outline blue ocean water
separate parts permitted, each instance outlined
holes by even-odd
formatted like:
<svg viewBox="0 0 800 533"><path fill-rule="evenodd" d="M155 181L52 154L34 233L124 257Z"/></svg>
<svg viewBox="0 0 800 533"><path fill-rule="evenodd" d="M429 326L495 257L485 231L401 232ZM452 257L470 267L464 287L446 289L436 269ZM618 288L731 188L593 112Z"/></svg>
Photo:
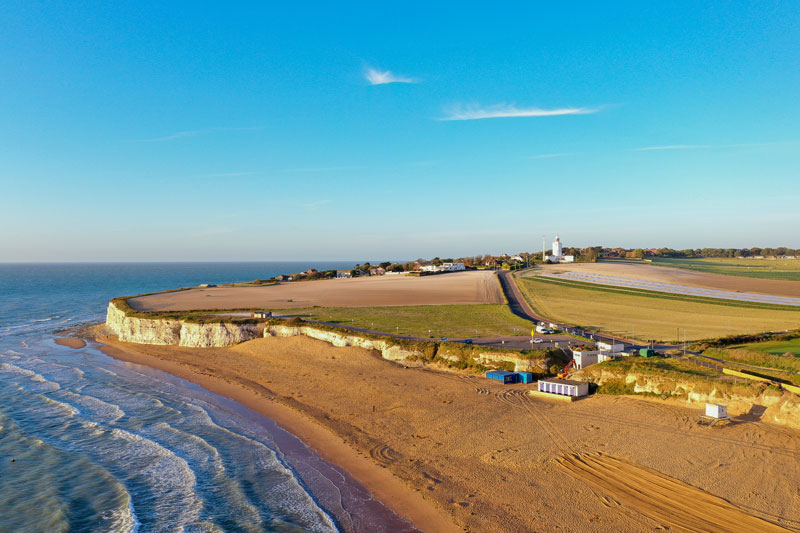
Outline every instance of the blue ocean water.
<svg viewBox="0 0 800 533"><path fill-rule="evenodd" d="M79 350L56 345L57 330L103 320L109 298L190 285L251 280L311 268L350 268L353 262L321 263L0 264L0 531L392 531L414 530L339 469L311 453L301 442L268 420L232 402L165 373L109 358L91 344Z"/></svg>

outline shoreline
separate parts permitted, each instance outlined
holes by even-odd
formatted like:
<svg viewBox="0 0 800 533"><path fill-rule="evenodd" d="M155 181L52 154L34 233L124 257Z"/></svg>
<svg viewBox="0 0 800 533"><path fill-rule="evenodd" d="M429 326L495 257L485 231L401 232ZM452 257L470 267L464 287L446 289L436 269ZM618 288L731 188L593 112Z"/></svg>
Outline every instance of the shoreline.
<svg viewBox="0 0 800 533"><path fill-rule="evenodd" d="M389 509L421 531L462 531L447 514L440 510L390 472L363 455L330 430L298 411L275 400L272 391L255 382L249 382L247 387L173 361L166 360L137 350L138 345L125 343L112 338L99 336L93 340L100 344L100 350L112 358L157 369L200 386L211 392L232 400L273 421L279 426L299 439L315 453L330 463L343 469Z"/></svg>

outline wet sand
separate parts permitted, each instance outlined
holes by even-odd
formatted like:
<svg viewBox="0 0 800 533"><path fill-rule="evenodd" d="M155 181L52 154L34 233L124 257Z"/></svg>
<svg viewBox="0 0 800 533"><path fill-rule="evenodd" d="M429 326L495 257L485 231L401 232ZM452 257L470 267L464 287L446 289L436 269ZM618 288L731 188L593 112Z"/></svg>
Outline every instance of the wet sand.
<svg viewBox="0 0 800 533"><path fill-rule="evenodd" d="M86 343L83 339L67 337L55 339L56 344L69 347L74 349L78 349L86 347Z"/></svg>
<svg viewBox="0 0 800 533"><path fill-rule="evenodd" d="M223 350L134 345L104 338L110 355L159 368L236 400L276 420L328 460L345 468L382 500L427 532L461 528L472 531L638 531L718 522L772 528L766 521L800 529L800 473L796 467L800 454L800 432L741 417L725 428L706 428L695 423L701 410L624 397L595 396L572 403L552 402L531 397L525 385L504 386L476 377L424 369L406 369L357 347L338 348L304 337L258 339ZM700 515L711 522L674 522L670 509L679 509L679 516ZM636 497L644 490L648 498Z"/></svg>
<svg viewBox="0 0 800 533"><path fill-rule="evenodd" d="M138 310L248 309L252 308L283 309L315 306L332 307L351 307L462 304L504 304L504 297L495 273L490 271L467 271L420 277L393 275L346 279L289 282L268 286L248 286L201 288L175 292L162 293L128 299L129 305Z"/></svg>
<svg viewBox="0 0 800 533"><path fill-rule="evenodd" d="M800 297L800 282L751 278L712 274L674 268L658 266L647 263L627 263L600 262L596 263L584 263L549 265L542 267L547 272L587 272L661 282L672 283L696 287L733 291L747 292L781 296Z"/></svg>

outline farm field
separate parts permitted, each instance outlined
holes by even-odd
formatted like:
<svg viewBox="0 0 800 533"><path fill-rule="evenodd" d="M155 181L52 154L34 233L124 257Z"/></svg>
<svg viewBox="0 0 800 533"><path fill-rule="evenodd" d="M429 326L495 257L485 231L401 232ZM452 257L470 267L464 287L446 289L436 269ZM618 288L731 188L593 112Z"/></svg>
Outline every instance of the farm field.
<svg viewBox="0 0 800 533"><path fill-rule="evenodd" d="M653 265L676 268L712 274L774 280L795 281L800 281L800 260L792 259L778 259L774 260L764 259L710 258L654 258Z"/></svg>
<svg viewBox="0 0 800 533"><path fill-rule="evenodd" d="M534 324L511 313L507 305L489 304L449 305L415 306L311 308L292 309L290 313L283 313L276 309L277 314L302 316L317 320L376 331L412 336L429 337L473 337L504 335L529 335Z"/></svg>
<svg viewBox="0 0 800 533"><path fill-rule="evenodd" d="M659 263L624 261L600 261L596 263L575 263L547 265L538 267L534 271L553 274L570 273L570 272L613 276L664 283L719 290L772 295L784 297L800 297L800 281L747 277L700 271L674 267Z"/></svg>
<svg viewBox="0 0 800 533"><path fill-rule="evenodd" d="M282 283L266 286L225 286L202 288L152 294L129 298L128 303L133 309L143 311L174 311L240 309L292 309L316 306L333 307L359 307L458 304L506 304L500 285L494 272L488 271L466 271L438 275L419 277L396 275Z"/></svg>
<svg viewBox="0 0 800 533"><path fill-rule="evenodd" d="M752 305L693 297L686 297L664 293L534 277L517 278L517 283L533 308L543 316L566 323L595 328L607 333L643 340L654 339L664 342L675 342L683 339L692 340L720 337L735 333L754 333L795 329L800 325L800 310L776 306Z"/></svg>

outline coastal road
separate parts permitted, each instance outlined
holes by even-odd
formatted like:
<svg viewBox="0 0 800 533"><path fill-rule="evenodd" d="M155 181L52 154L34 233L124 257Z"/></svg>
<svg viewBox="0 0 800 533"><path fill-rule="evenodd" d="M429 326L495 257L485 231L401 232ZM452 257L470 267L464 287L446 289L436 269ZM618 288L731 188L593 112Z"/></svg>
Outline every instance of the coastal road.
<svg viewBox="0 0 800 533"><path fill-rule="evenodd" d="M516 316L538 323L540 322L555 323L563 330L569 333L591 339L595 341L605 342L611 344L624 344L626 350L643 347L646 346L627 339L606 334L602 334L574 326L564 324L560 324L539 315L533 310L521 293L514 279L512 271L498 271L498 277L502 288L510 309Z"/></svg>

